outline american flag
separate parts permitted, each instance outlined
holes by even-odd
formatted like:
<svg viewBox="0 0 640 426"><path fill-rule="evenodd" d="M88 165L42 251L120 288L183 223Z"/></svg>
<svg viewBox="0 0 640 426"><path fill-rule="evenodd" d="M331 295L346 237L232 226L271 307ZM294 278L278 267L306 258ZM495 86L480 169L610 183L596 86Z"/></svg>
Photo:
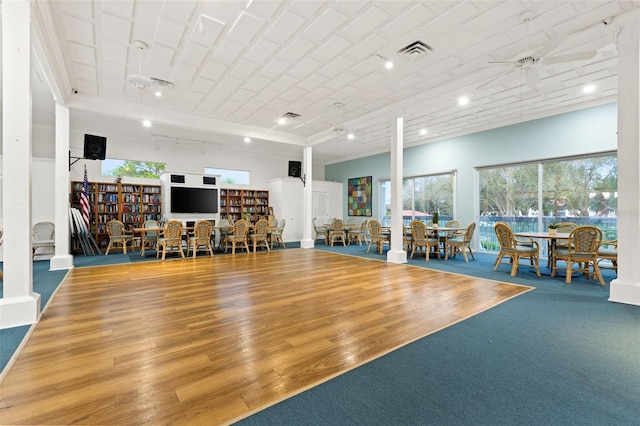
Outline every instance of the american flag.
<svg viewBox="0 0 640 426"><path fill-rule="evenodd" d="M89 230L89 213L90 209L89 204L89 190L87 172L85 165L84 174L83 189L80 198L80 208L83 219L87 230Z"/></svg>

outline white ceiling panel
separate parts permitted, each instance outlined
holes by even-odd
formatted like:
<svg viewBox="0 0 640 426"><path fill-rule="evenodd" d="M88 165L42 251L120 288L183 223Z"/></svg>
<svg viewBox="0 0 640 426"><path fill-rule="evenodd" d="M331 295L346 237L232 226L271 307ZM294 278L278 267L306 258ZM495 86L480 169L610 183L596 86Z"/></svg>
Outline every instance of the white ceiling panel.
<svg viewBox="0 0 640 426"><path fill-rule="evenodd" d="M192 65L178 62L175 66L172 76L173 80L184 82L185 84L190 82L193 78L198 68Z"/></svg>
<svg viewBox="0 0 640 426"><path fill-rule="evenodd" d="M348 21L348 17L336 10L329 8L323 12L321 16L320 16L306 27L303 33L312 40L319 42L327 38L331 35L343 24Z"/></svg>
<svg viewBox="0 0 640 426"><path fill-rule="evenodd" d="M159 44L169 47L174 48L178 47L186 29L185 25L163 17L160 17L157 22L154 38L153 42Z"/></svg>
<svg viewBox="0 0 640 426"><path fill-rule="evenodd" d="M122 17L129 18L133 17L135 0L123 0L119 1L106 1L100 2L102 10L110 12L114 14Z"/></svg>
<svg viewBox="0 0 640 426"><path fill-rule="evenodd" d="M358 39L363 37L375 30L389 19L389 14L377 7L374 6L364 10L355 20L351 20L341 32L352 39Z"/></svg>
<svg viewBox="0 0 640 426"><path fill-rule="evenodd" d="M172 0L164 0L162 4L161 12L163 16L174 20L180 22L188 22L191 17L197 2L193 0L182 0L178 1Z"/></svg>
<svg viewBox="0 0 640 426"><path fill-rule="evenodd" d="M322 63L312 58L308 57L303 59L296 65L289 70L289 74L294 77L298 77L300 79L304 79L322 65Z"/></svg>
<svg viewBox="0 0 640 426"><path fill-rule="evenodd" d="M390 41L378 34L373 34L355 45L355 46L347 51L348 55L361 60L369 57L375 53L381 52L380 46L388 45ZM398 49L404 46L400 45L397 46Z"/></svg>
<svg viewBox="0 0 640 426"><path fill-rule="evenodd" d="M245 56L249 60L259 64L263 63L271 57L280 47L280 45L271 41L264 39L260 39L251 47L250 47Z"/></svg>
<svg viewBox="0 0 640 426"><path fill-rule="evenodd" d="M347 48L353 43L343 37L337 35L332 37L312 52L312 55L318 59L324 62L328 62Z"/></svg>
<svg viewBox="0 0 640 426"><path fill-rule="evenodd" d="M202 77L212 80L218 80L228 71L229 67L219 62L211 60L204 68L201 74Z"/></svg>
<svg viewBox="0 0 640 426"><path fill-rule="evenodd" d="M266 37L278 43L284 43L306 23L305 19L299 15L293 12L285 10L273 23L265 32Z"/></svg>
<svg viewBox="0 0 640 426"><path fill-rule="evenodd" d="M97 66L96 61L95 48L81 44L72 42L68 42L69 52L71 56L72 61L83 64Z"/></svg>
<svg viewBox="0 0 640 426"><path fill-rule="evenodd" d="M242 12L232 27L229 33L229 37L243 44L250 44L265 24L264 20L244 12Z"/></svg>
<svg viewBox="0 0 640 426"><path fill-rule="evenodd" d="M256 92L260 92L264 90L271 81L272 80L260 75L254 75L245 83L244 87L249 90Z"/></svg>
<svg viewBox="0 0 640 426"><path fill-rule="evenodd" d="M187 42L184 47L181 55L179 59L180 62L196 66L197 67L201 65L204 59L209 52L209 48L191 42Z"/></svg>
<svg viewBox="0 0 640 426"><path fill-rule="evenodd" d="M130 38L132 25L131 21L108 13L103 12L101 15L101 21L102 35L105 40L109 40L118 43L126 45L130 43Z"/></svg>
<svg viewBox="0 0 640 426"><path fill-rule="evenodd" d="M93 17L93 2L85 1L64 1L66 2L61 2L60 7L61 10L64 14L77 17L88 21L92 21Z"/></svg>
<svg viewBox="0 0 640 426"><path fill-rule="evenodd" d="M121 84L123 83L126 77L126 69L124 63L116 63L104 61L103 60L101 70L103 79L112 79L117 80Z"/></svg>
<svg viewBox="0 0 640 426"><path fill-rule="evenodd" d="M289 63L275 57L274 59L267 63L259 72L259 74L271 79L274 79L281 75L286 69L290 67Z"/></svg>
<svg viewBox="0 0 640 426"><path fill-rule="evenodd" d="M225 27L224 23L217 20L204 14L201 14L198 19L191 32L190 40L195 43L205 46L211 46L215 44Z"/></svg>
<svg viewBox="0 0 640 426"><path fill-rule="evenodd" d="M422 3L417 3L412 7L401 15L394 19L383 27L383 32L388 35L395 38L401 38L408 31L428 21L429 21L429 25L423 25L425 29L428 29L431 25L430 19L433 15L429 9ZM382 26L381 22L378 26Z"/></svg>
<svg viewBox="0 0 640 426"><path fill-rule="evenodd" d="M301 37L298 37L291 41L283 50L278 53L278 56L282 58L287 58L288 61L292 62L296 62L302 57L306 55L311 49L315 47L314 43Z"/></svg>
<svg viewBox="0 0 640 426"><path fill-rule="evenodd" d="M156 75L160 73L168 73L170 69L176 50L168 47L157 44L152 47L148 52L147 66L145 66L143 62L143 68L147 74Z"/></svg>
<svg viewBox="0 0 640 426"><path fill-rule="evenodd" d="M95 42L93 31L93 23L71 16L65 15L63 18L65 31L67 35L67 39L70 41L89 45L93 45Z"/></svg>
<svg viewBox="0 0 640 426"><path fill-rule="evenodd" d="M231 74L235 77L244 80L251 76L259 67L259 65L253 62L242 60L232 69Z"/></svg>
<svg viewBox="0 0 640 426"><path fill-rule="evenodd" d="M232 63L242 54L244 50L243 46L237 43L226 40L220 43L218 49L214 53L211 58L219 62L228 64Z"/></svg>
<svg viewBox="0 0 640 426"><path fill-rule="evenodd" d="M97 80L97 69L94 67L78 63L74 63L74 71L77 77L78 78L84 80L96 82Z"/></svg>

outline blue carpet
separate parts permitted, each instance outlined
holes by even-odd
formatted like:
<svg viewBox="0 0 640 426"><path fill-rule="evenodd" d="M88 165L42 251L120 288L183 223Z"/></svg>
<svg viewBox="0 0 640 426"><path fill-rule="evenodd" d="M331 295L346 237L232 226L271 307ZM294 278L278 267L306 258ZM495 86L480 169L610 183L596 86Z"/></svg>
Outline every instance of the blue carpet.
<svg viewBox="0 0 640 426"><path fill-rule="evenodd" d="M494 255L479 254L467 264L459 257L447 261L416 259L408 261L412 265L535 286L536 289L462 322L426 337L242 420L239 425L609 425L637 425L640 414L640 307L607 302L609 290L595 282L577 276L569 286L561 278L539 277L521 266L517 277L510 277L510 266L504 265L493 273ZM387 255L366 254L366 248L355 246L330 248L320 244L317 248L354 255L385 260ZM615 276L610 270L604 273L607 284Z"/></svg>

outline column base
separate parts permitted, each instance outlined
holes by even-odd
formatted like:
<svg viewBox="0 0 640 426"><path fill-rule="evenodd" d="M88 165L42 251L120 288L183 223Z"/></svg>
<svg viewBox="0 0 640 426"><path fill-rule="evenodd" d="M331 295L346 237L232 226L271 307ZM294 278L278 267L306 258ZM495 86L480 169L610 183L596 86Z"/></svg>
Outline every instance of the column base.
<svg viewBox="0 0 640 426"><path fill-rule="evenodd" d="M402 250L397 251L389 250L387 253L387 262L392 263L407 263L407 255L406 251Z"/></svg>
<svg viewBox="0 0 640 426"><path fill-rule="evenodd" d="M633 305L640 306L640 283L626 283L616 278L610 282L610 296L608 300L611 302L628 304Z"/></svg>
<svg viewBox="0 0 640 426"><path fill-rule="evenodd" d="M58 256L56 255L50 259L50 271L57 270L65 270L74 268L73 259L73 255L62 255Z"/></svg>
<svg viewBox="0 0 640 426"><path fill-rule="evenodd" d="M38 321L40 317L40 294L33 292L30 296L7 298L0 299L0 329L10 328L20 326L32 324Z"/></svg>
<svg viewBox="0 0 640 426"><path fill-rule="evenodd" d="M314 248L314 240L312 239L304 239L300 241L300 247L303 248Z"/></svg>

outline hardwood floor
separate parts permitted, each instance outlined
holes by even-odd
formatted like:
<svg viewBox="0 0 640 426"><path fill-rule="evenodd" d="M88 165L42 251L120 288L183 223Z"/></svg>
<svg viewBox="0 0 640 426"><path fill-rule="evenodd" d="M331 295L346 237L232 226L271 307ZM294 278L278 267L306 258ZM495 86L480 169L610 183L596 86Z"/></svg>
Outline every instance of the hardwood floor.
<svg viewBox="0 0 640 426"><path fill-rule="evenodd" d="M0 424L228 424L434 332L530 290L522 286L308 249L291 249L267 253L243 254L76 269L71 270L0 388Z"/></svg>

